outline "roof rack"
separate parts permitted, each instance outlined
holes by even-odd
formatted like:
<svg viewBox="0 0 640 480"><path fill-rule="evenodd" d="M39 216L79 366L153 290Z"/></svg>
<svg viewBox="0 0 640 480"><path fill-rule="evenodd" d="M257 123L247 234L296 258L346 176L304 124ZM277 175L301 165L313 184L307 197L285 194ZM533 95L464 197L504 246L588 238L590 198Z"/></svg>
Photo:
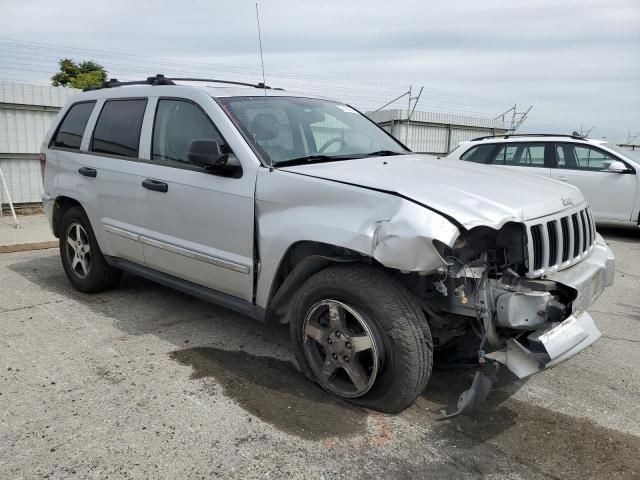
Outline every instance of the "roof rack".
<svg viewBox="0 0 640 480"><path fill-rule="evenodd" d="M156 74L155 76L149 77L145 80L135 81L127 81L121 82L116 79L110 79L104 82L99 86L86 87L83 91L90 91L130 85L150 85L154 86L163 85L175 85L174 81L188 81L199 82L218 83L245 86L263 89L270 89L272 88L261 82L257 84L242 82L225 80L198 78L172 78L166 77L162 74ZM274 88L274 90L283 90L280 88Z"/></svg>
<svg viewBox="0 0 640 480"><path fill-rule="evenodd" d="M491 135L475 138L470 141L477 141L492 138L502 138L507 139L513 137L565 137L584 140L586 139L586 136L582 136L574 132L573 134L548 134L544 133L538 134L511 134Z"/></svg>

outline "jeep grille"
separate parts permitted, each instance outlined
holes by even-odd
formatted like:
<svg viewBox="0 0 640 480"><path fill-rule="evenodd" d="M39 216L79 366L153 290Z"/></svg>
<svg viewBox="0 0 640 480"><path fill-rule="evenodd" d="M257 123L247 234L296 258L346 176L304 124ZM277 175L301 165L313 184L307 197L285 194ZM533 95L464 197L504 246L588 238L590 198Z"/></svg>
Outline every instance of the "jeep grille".
<svg viewBox="0 0 640 480"><path fill-rule="evenodd" d="M564 269L582 260L589 255L595 242L596 230L592 215L588 206L582 206L571 210L526 222L527 234L528 270L527 277L537 277L546 273Z"/></svg>

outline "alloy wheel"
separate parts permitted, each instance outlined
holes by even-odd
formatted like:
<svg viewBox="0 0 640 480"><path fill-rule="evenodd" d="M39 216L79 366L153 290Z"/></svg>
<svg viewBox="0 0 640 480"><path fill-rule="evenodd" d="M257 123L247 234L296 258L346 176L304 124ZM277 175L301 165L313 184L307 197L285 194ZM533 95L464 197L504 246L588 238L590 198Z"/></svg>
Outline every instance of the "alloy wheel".
<svg viewBox="0 0 640 480"><path fill-rule="evenodd" d="M91 256L89 236L83 226L78 223L72 223L68 228L66 234L66 253L68 262L72 270L78 277L83 278L88 275L91 267Z"/></svg>
<svg viewBox="0 0 640 480"><path fill-rule="evenodd" d="M351 398L360 397L369 391L375 382L380 362L380 343L364 318L358 311L343 302L327 299L314 304L309 310L303 323L303 348L309 363L317 379L325 388L342 397Z"/></svg>

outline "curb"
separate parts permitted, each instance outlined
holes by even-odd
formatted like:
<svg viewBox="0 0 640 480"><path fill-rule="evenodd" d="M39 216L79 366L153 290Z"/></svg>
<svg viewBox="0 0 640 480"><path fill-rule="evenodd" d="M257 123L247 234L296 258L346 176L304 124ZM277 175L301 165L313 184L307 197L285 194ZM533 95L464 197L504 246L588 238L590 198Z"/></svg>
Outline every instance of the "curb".
<svg viewBox="0 0 640 480"><path fill-rule="evenodd" d="M5 245L0 245L0 254L5 253L10 253L26 251L47 249L59 247L59 241L47 241L43 242L28 243Z"/></svg>

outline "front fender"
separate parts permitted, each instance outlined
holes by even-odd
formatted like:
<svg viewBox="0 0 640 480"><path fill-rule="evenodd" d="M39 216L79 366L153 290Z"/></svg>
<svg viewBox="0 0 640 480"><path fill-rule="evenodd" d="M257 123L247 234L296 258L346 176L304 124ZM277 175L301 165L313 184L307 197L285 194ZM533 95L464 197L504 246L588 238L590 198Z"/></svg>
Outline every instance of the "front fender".
<svg viewBox="0 0 640 480"><path fill-rule="evenodd" d="M433 240L437 239L450 247L459 234L457 227L440 215L408 200L391 194L356 186L278 170L260 169L258 175L256 189L256 239L260 265L256 287L256 303L266 309L276 273L283 258L291 246L299 242L313 242L347 249L373 259L385 266L403 271L430 272L444 263L433 244Z"/></svg>

